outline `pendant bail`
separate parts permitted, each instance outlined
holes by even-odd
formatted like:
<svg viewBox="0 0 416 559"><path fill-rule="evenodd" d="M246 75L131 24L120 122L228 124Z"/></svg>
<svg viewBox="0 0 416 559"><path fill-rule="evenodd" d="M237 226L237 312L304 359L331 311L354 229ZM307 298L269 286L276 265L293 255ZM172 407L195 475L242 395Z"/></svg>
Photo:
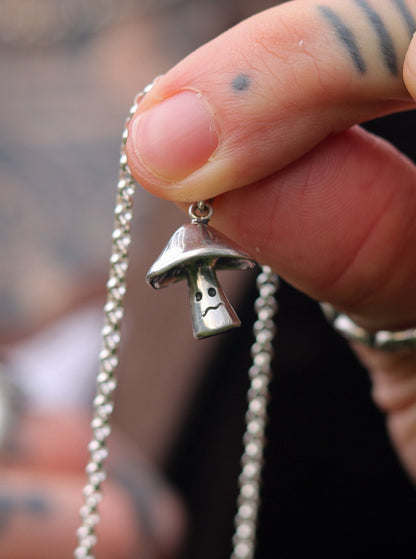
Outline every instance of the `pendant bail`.
<svg viewBox="0 0 416 559"><path fill-rule="evenodd" d="M202 201L198 201L190 205L188 209L188 213L192 220L192 223L208 223L211 218L213 214L213 207L210 202Z"/></svg>

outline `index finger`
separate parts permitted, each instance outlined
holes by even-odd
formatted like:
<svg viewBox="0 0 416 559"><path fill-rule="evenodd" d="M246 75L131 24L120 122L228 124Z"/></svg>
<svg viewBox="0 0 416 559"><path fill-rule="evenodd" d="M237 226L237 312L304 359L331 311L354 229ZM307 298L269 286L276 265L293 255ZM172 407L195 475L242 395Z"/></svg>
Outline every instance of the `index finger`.
<svg viewBox="0 0 416 559"><path fill-rule="evenodd" d="M295 0L253 16L196 51L156 82L151 92L146 95L131 123L127 152L132 173L141 185L157 195L175 201L191 201L210 198L264 178L305 154L329 135L362 121L412 106L402 79L402 67L405 53L416 25L416 5L406 0L337 0L333 1Z"/></svg>

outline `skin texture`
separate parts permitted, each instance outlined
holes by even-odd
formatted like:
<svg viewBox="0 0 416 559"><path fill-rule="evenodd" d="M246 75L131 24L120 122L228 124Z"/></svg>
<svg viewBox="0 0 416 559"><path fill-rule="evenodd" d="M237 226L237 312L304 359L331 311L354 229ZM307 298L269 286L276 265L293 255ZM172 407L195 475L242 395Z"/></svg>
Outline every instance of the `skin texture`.
<svg viewBox="0 0 416 559"><path fill-rule="evenodd" d="M361 54L359 46L356 41L353 32L349 29L332 9L327 6L323 5L317 7L321 13L328 21L332 26L336 32L338 40L342 43L348 52L357 71L362 74L366 74L367 67Z"/></svg>
<svg viewBox="0 0 416 559"><path fill-rule="evenodd" d="M249 76L241 74L241 75L236 76L232 82L232 87L234 91L243 91L249 88L251 80Z"/></svg>
<svg viewBox="0 0 416 559"><path fill-rule="evenodd" d="M377 10L372 8L371 5L364 0L355 0L355 2L361 9L368 21L369 26L377 36L379 45L379 49L384 65L393 76L398 76L398 62L392 37L391 36Z"/></svg>
<svg viewBox="0 0 416 559"><path fill-rule="evenodd" d="M195 200L214 198L215 215L213 224L298 288L317 299L330 301L367 329L399 329L416 324L415 247L416 173L414 165L388 143L367 133L355 125L367 119L413 107L416 90L416 61L414 44L408 47L415 27L416 9L414 2L393 0L337 0L330 2L295 0L254 16L197 50L157 81L132 120L127 148L130 167L140 184L158 196L184 205ZM211 124L218 136L218 146L212 151L206 150L206 162L190 173L181 164L181 114L176 114L177 142L171 146L171 159L178 152L178 165L165 174L163 159L153 159L151 167L139 156L145 139L138 124L145 114L149 124L160 103L182 91L195 91L211 111ZM371 370L375 402L387 413L389 429L399 454L411 475L416 478L416 355L388 355L361 349L358 354ZM232 85L240 74L250 76L250 87L236 92ZM167 139L162 128L152 131L162 147Z"/></svg>

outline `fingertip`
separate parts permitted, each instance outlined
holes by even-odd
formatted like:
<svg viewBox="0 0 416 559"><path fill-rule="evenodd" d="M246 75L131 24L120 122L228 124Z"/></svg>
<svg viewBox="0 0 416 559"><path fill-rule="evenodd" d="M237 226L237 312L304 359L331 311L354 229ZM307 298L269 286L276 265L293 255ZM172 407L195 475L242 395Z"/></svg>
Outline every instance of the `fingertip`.
<svg viewBox="0 0 416 559"><path fill-rule="evenodd" d="M217 124L215 120L215 116L206 99L198 92L187 90L183 90L154 105L148 110L133 118L130 128L131 143L130 147L136 155L136 161L141 163L151 174L168 182L176 182L185 178L194 171L204 165L214 152L218 144Z"/></svg>
<svg viewBox="0 0 416 559"><path fill-rule="evenodd" d="M176 202L190 202L214 197L264 179L301 157L335 131L343 130L356 123L408 106L409 100L404 88L400 70L408 36L402 39L399 58L389 40L380 47L373 32L374 22L362 21L362 9L343 0L338 0L325 9L309 2L287 2L249 18L192 53L163 76L143 99L131 123L126 149L132 174L139 184L157 196ZM391 31L403 36L400 18L394 17ZM416 71L409 67L410 90L416 89ZM391 7L383 5L379 13L384 17L391 17Z"/></svg>
<svg viewBox="0 0 416 559"><path fill-rule="evenodd" d="M132 175L141 186L158 197L178 203L189 203L202 199L210 199L224 192L224 187L234 184L234 168L231 160L224 161L215 157L218 140L217 128L202 124L187 137L182 134L175 126L174 119L178 116L172 113L172 121L171 136L168 141L164 132L162 137L152 130L149 122L141 123L142 115L133 118L129 128L129 133L126 144L126 151L127 159ZM142 136L143 132L153 137L150 143ZM174 138L178 133L180 137Z"/></svg>

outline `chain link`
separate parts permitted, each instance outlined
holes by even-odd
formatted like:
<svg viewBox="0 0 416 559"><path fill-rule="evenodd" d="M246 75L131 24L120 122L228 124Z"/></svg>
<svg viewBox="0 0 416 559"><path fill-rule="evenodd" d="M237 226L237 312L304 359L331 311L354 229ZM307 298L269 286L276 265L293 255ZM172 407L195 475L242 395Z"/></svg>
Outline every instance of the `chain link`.
<svg viewBox="0 0 416 559"><path fill-rule="evenodd" d="M241 460L242 469L239 479L239 494L237 502L237 512L235 518L235 532L233 538L233 550L230 559L253 559L255 553L256 535L260 504L261 477L264 457L265 440L265 431L268 419L267 408L269 397L269 385L272 378L271 362L273 357L273 340L275 333L275 324L273 318L277 310L277 303L275 295L278 288L278 279L269 266L263 266L261 272L257 278L257 286L259 295L255 302L257 317L253 327L255 341L251 348L252 364L249 370L250 384L248 395L248 408L246 414L246 427L243 439L244 443L244 449Z"/></svg>
<svg viewBox="0 0 416 559"><path fill-rule="evenodd" d="M90 459L86 467L87 481L83 491L84 503L80 510L81 524L77 531L78 545L74 552L75 559L94 559L93 549L97 541L95 529L100 520L98 506L102 498L101 487L106 477L105 461L108 455L107 440L111 432L111 419L114 405L113 396L117 383L115 372L118 365L118 356L121 339L120 327L124 312L123 302L126 291L126 276L129 264L128 251L131 240L132 203L135 190L135 182L128 167L125 149L127 138L127 126L137 107L138 99L130 111L122 137L120 156L118 188L114 216L109 278L107 284L107 298L104 308L104 323L102 331L102 348L100 354L100 367L97 379L96 395L93 402L92 436L88 447Z"/></svg>
<svg viewBox="0 0 416 559"><path fill-rule="evenodd" d="M91 457L86 467L87 483L83 489L84 503L80 510L81 523L77 531L78 545L74 552L75 559L95 559L94 548L97 542L96 527L100 520L98 508L102 497L102 485L106 478L105 464L108 454L107 440L111 432L111 419L114 405L113 396L117 383L115 374L118 363L118 356L121 339L121 323L124 312L123 302L126 291L126 277L129 264L128 251L131 240L132 203L135 190L135 182L128 167L125 149L128 133L127 127L142 97L152 88L149 84L137 98L129 114L122 137L120 156L118 190L115 208L109 278L107 284L107 298L104 309L104 325L102 331L102 348L100 354L100 367L97 379L96 395L93 402L92 436L88 448ZM255 303L257 319L254 325L255 341L251 349L253 362L249 372L251 382L248 394L248 409L246 415L246 430L244 436L244 451L242 457L242 469L239 479L239 494L231 559L253 559L255 550L256 532L260 502L260 490L267 418L268 389L271 378L272 343L275 331L273 317L277 309L275 294L278 287L278 278L268 266L264 266L257 279L259 295Z"/></svg>

